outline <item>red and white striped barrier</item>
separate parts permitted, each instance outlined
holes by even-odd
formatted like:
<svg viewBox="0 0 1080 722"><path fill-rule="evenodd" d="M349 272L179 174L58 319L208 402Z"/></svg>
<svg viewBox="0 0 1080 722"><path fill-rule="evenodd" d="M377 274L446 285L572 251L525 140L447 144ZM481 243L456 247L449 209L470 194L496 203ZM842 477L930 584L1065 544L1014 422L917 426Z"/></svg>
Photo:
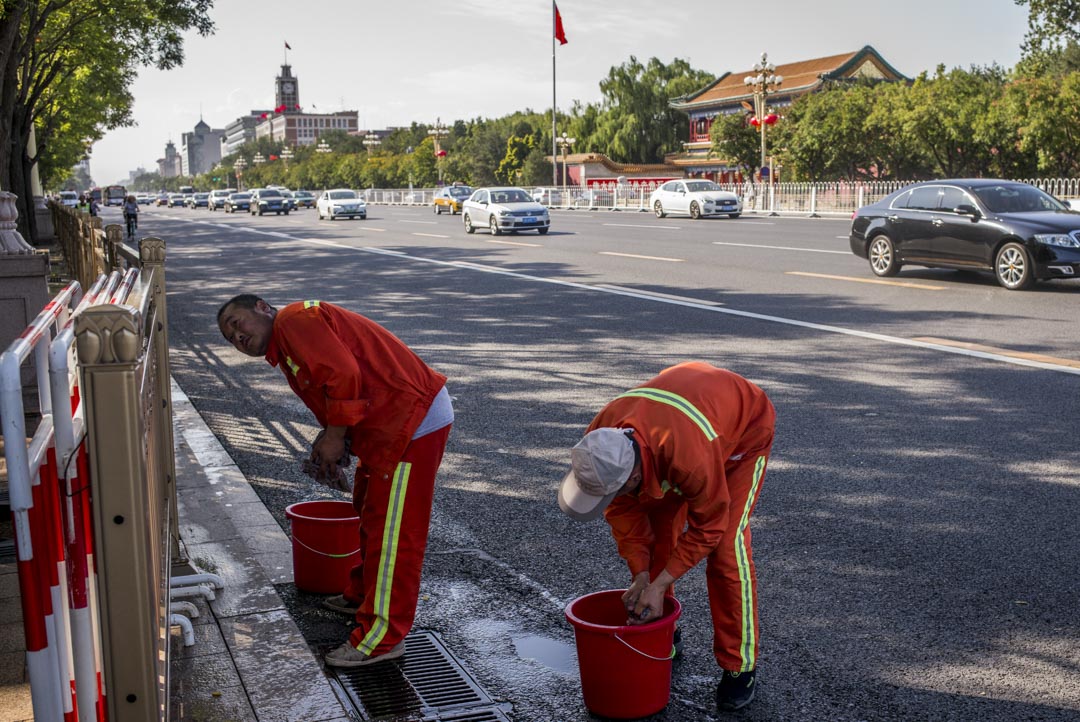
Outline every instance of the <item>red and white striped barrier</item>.
<svg viewBox="0 0 1080 722"><path fill-rule="evenodd" d="M14 523L28 668L34 716L38 722L70 722L105 719L100 697L100 648L95 627L92 540L87 493L80 493L88 480L77 380L70 363L73 316L89 305L124 295L119 272L101 277L84 297L78 282L72 282L52 300L0 357L0 416L3 426L11 508ZM27 443L22 388L22 366L33 355L41 420L31 440Z"/></svg>

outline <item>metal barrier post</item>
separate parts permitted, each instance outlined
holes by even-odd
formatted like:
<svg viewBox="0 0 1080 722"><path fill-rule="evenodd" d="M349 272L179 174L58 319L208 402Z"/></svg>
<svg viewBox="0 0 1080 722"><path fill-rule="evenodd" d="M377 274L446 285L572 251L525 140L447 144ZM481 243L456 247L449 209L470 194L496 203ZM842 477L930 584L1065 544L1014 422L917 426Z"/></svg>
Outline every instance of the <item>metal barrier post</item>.
<svg viewBox="0 0 1080 722"><path fill-rule="evenodd" d="M810 218L820 218L820 216L817 212L817 189L816 185L811 185L810 208Z"/></svg>
<svg viewBox="0 0 1080 722"><path fill-rule="evenodd" d="M76 317L76 337L88 434L90 476L94 503L94 526L100 584L98 589L107 717L112 722L143 722L168 718L169 666L168 639L169 611L168 581L170 505L164 492L167 486L159 447L164 437L161 427L171 419L156 397L161 367L154 343L147 340L144 328L154 329L161 320L144 295L141 307L104 305L92 307Z"/></svg>

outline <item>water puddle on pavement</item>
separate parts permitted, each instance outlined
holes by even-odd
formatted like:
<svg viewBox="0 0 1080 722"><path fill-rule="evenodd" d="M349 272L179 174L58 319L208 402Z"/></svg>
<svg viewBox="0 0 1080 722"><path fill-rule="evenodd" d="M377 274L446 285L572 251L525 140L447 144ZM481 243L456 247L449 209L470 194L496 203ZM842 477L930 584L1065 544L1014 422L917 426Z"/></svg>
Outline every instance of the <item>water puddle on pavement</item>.
<svg viewBox="0 0 1080 722"><path fill-rule="evenodd" d="M577 674L578 668L575 649L571 645L552 639L535 635L529 635L518 637L514 637L513 641L516 653L519 657L537 662L557 672L572 675Z"/></svg>

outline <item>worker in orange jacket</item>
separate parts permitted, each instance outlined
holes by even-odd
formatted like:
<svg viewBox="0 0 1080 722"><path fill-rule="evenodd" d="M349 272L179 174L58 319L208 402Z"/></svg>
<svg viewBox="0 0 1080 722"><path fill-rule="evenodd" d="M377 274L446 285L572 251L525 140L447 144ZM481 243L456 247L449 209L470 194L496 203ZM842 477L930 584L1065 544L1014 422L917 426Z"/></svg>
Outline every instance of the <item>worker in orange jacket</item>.
<svg viewBox="0 0 1080 722"><path fill-rule="evenodd" d="M615 398L599 412L571 453L572 469L560 486L559 503L564 513L582 522L604 515L633 579L623 598L631 625L654 620L663 613L663 596L672 593L672 584L704 558L714 633L713 652L723 674L717 688L717 706L726 711L749 705L754 697L759 633L755 569L752 558L749 520L762 485L774 434L775 411L763 390L734 373L700 362L688 362L666 369L650 381Z"/></svg>
<svg viewBox="0 0 1080 722"><path fill-rule="evenodd" d="M333 596L323 602L324 607L354 616L357 624L348 641L325 656L328 666L357 667L393 659L404 653L404 640L414 620L434 492L434 483L454 417L445 377L427 366L414 352L385 328L365 317L329 303L314 301L292 303L278 310L256 295L242 294L225 303L218 312L218 324L223 336L245 355L264 356L270 364L281 368L290 386L325 428L314 443L310 461L318 468L317 479L330 480L340 477L339 460L348 457L345 444L358 459L353 488L353 505L360 517L361 561L351 571L342 595Z"/></svg>

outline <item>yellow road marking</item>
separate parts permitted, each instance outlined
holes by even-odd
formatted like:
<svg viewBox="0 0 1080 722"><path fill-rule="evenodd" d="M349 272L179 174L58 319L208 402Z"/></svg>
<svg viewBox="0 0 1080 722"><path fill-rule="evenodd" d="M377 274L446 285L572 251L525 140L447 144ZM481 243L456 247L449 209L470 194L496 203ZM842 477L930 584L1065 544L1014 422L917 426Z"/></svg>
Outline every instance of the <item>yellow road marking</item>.
<svg viewBox="0 0 1080 722"><path fill-rule="evenodd" d="M529 247L542 247L542 244L537 244L524 242L520 242L500 240L492 240L490 239L486 242L493 243Z"/></svg>
<svg viewBox="0 0 1080 722"><path fill-rule="evenodd" d="M992 354L1074 368L1080 368L1080 361L1034 353L1016 351L973 343L933 337L917 337L912 340Z"/></svg>
<svg viewBox="0 0 1080 722"><path fill-rule="evenodd" d="M834 275L803 272L786 272L786 275L793 275L863 283L887 285L916 288L926 290L946 290L947 287L938 286L906 281L892 281L880 279L871 279Z"/></svg>
<svg viewBox="0 0 1080 722"><path fill-rule="evenodd" d="M606 255L624 257L648 260L654 260L670 262L683 262L685 259L663 257L659 257L643 255L621 253L615 252L598 252L599 255Z"/></svg>

